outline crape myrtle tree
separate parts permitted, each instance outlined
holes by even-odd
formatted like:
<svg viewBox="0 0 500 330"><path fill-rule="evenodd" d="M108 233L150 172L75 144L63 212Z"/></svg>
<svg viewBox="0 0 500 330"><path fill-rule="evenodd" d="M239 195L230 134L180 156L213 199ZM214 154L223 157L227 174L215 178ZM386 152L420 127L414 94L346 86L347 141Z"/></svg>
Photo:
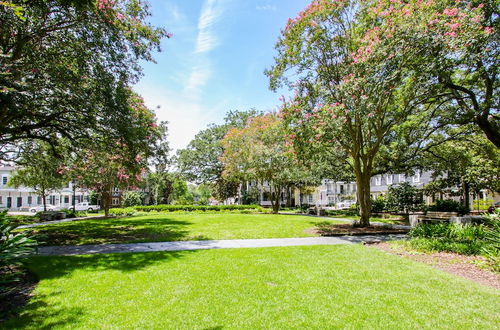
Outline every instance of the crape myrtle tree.
<svg viewBox="0 0 500 330"><path fill-rule="evenodd" d="M8 182L9 186L16 187L24 186L32 188L38 196L42 197L44 211L47 211L46 202L46 196L52 191L62 188L67 185L70 179L66 175L65 170L64 159L55 156L51 147L45 143L40 141L38 142L33 142L28 146L27 144L24 150L19 156L20 166L14 173Z"/></svg>
<svg viewBox="0 0 500 330"><path fill-rule="evenodd" d="M224 152L222 140L230 128L235 127L243 127L249 117L260 115L259 111L252 109L247 111L230 111L226 116L224 124L219 125L213 124L206 129L199 132L186 148L178 151L177 158L177 163L180 173L189 181L199 184L205 184L213 186L213 195L222 200L228 199L237 195L240 182L224 177L222 174L224 167L220 159Z"/></svg>
<svg viewBox="0 0 500 330"><path fill-rule="evenodd" d="M88 148L76 154L69 169L80 185L96 192L100 195L105 214L108 215L114 188L136 190L138 185L145 179L147 172L148 159L151 155L156 141L160 136L154 113L146 108L141 97L129 90L128 105L130 113L122 128L124 137L112 140L96 138Z"/></svg>
<svg viewBox="0 0 500 330"><path fill-rule="evenodd" d="M284 84L296 92L291 100L284 100L283 115L289 131L288 138L301 157L316 153L328 154L328 158L345 161L354 173L357 185L357 198L360 210L359 226L368 226L371 207L370 188L370 179L374 174L382 173L400 164L400 159L406 159L418 149L419 143L431 133L436 122L431 125L432 115L438 109L419 105L419 77L404 67L406 59L399 55L399 45L391 39L391 35L380 35L378 22L368 20L364 1L341 1L315 0L294 19L289 20L276 46L278 53L273 67L266 72L270 78L270 87L275 90Z"/></svg>
<svg viewBox="0 0 500 330"><path fill-rule="evenodd" d="M406 59L404 66L410 70L417 71L422 83L428 87L425 103L449 103L450 109L446 112L448 120L461 124L473 123L479 127L486 136L496 147L500 149L500 105L498 72L500 64L499 44L500 13L498 0L429 0L425 1L373 0L366 5L366 20L379 28L373 38L390 38L399 44L397 49L386 43L373 43L372 51L384 51L389 58L395 55L395 50Z"/></svg>
<svg viewBox="0 0 500 330"><path fill-rule="evenodd" d="M222 142L224 150L221 160L224 165L223 175L228 178L234 178L240 181L253 181L268 184L270 191L272 208L274 213L279 212L281 192L293 182L300 181L308 174L292 156L286 143L283 122L274 112L263 115L254 117L249 119L243 128L233 128L228 131Z"/></svg>
<svg viewBox="0 0 500 330"><path fill-rule="evenodd" d="M162 29L151 26L146 20L150 14L147 3L141 0L51 0L35 1L11 0L0 6L0 158L15 158L19 142L30 140L41 140L53 145L61 140L51 138L57 135L66 138L74 146L81 142L80 147L96 135L116 138L120 133L120 118L127 99L122 97L127 87L136 81L141 72L139 60L152 61L151 51L159 49L160 39L172 36Z"/></svg>

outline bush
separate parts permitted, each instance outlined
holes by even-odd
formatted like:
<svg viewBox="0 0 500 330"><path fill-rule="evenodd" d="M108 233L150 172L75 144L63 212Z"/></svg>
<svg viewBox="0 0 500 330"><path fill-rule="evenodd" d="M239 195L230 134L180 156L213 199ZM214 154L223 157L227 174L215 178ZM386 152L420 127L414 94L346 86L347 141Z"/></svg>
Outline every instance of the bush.
<svg viewBox="0 0 500 330"><path fill-rule="evenodd" d="M485 224L485 239L489 244L483 248L483 251L489 260L492 267L495 271L500 272L500 209L496 209L494 213L485 215L486 219Z"/></svg>
<svg viewBox="0 0 500 330"><path fill-rule="evenodd" d="M452 200L437 200L435 204L429 206L428 209L429 211L446 212L457 212L461 215L466 214L470 211L468 207L456 201Z"/></svg>
<svg viewBox="0 0 500 330"><path fill-rule="evenodd" d="M73 209L61 209L60 212L64 212L66 214L66 218L71 218L82 217L87 216L87 213L82 211L73 211Z"/></svg>
<svg viewBox="0 0 500 330"><path fill-rule="evenodd" d="M490 200L474 200L473 203L473 209L476 210L488 210L488 209L492 204L493 206L493 200L489 199Z"/></svg>
<svg viewBox="0 0 500 330"><path fill-rule="evenodd" d="M131 216L136 214L137 213L135 208L131 207L127 207L129 208L113 208L109 210L109 215L114 216Z"/></svg>
<svg viewBox="0 0 500 330"><path fill-rule="evenodd" d="M184 212L203 211L215 211L219 212L224 211L231 211L252 210L260 212L264 209L258 205L153 205L149 206L135 206L131 209L142 212L150 212L152 211L163 212L186 211Z"/></svg>
<svg viewBox="0 0 500 330"><path fill-rule="evenodd" d="M141 205L143 204L143 197L142 193L135 191L128 191L123 195L123 199L122 203L124 207L128 207L132 206Z"/></svg>
<svg viewBox="0 0 500 330"><path fill-rule="evenodd" d="M21 257L31 254L36 247L36 241L27 237L23 232L14 232L17 226L12 224L12 220L7 217L5 212L0 212L0 266L7 266L15 263Z"/></svg>
<svg viewBox="0 0 500 330"><path fill-rule="evenodd" d="M356 209L355 208L353 209L349 208L351 209L335 210L326 210L326 215L331 216L358 216L358 213Z"/></svg>
<svg viewBox="0 0 500 330"><path fill-rule="evenodd" d="M374 200L372 200L371 211L373 213L379 213L383 212L386 208L386 202L383 196L379 196Z"/></svg>

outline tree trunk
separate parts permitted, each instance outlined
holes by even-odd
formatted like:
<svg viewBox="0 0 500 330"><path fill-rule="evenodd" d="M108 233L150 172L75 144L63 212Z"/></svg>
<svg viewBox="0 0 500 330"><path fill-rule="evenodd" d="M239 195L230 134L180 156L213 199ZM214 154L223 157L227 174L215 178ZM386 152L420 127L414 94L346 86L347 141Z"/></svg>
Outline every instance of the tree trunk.
<svg viewBox="0 0 500 330"><path fill-rule="evenodd" d="M464 199L464 203L467 208L470 208L470 188L469 183L464 180L462 182L463 187Z"/></svg>
<svg viewBox="0 0 500 330"><path fill-rule="evenodd" d="M279 186L278 186L274 188L274 193L272 192L273 190L271 187L271 199L273 211L273 214L277 214L279 212L280 206L280 190L281 190Z"/></svg>
<svg viewBox="0 0 500 330"><path fill-rule="evenodd" d="M46 198L46 194L45 190L42 190L42 199L44 211L45 212L47 211Z"/></svg>
<svg viewBox="0 0 500 330"><path fill-rule="evenodd" d="M371 204L370 187L370 183L371 173L360 169L355 171L356 172L357 194L358 202L360 209L359 216L360 214L360 220L358 225L361 227L366 227L370 225Z"/></svg>
<svg viewBox="0 0 500 330"><path fill-rule="evenodd" d="M286 190L286 202L285 206L288 208L292 207L291 206L291 187L287 187Z"/></svg>
<svg viewBox="0 0 500 330"><path fill-rule="evenodd" d="M105 217L108 217L109 215L109 211L111 203L112 193L111 194L111 189L107 189L103 191L101 195L102 197L103 208L105 213Z"/></svg>

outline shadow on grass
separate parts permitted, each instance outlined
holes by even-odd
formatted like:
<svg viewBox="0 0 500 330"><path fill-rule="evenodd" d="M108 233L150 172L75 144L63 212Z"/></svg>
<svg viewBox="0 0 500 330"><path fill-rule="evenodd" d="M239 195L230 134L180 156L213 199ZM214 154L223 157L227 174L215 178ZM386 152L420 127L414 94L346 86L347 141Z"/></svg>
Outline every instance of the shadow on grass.
<svg viewBox="0 0 500 330"><path fill-rule="evenodd" d="M70 277L74 271L84 271L90 277L102 275L96 272L111 270L116 270L126 273L140 270L153 265L167 262L184 257L197 251L176 251L171 252L128 253L55 257L31 257L25 261L25 265L37 275L43 287L42 292L35 291L34 295L26 306L22 310L19 317L13 318L0 325L0 329L14 329L25 328L48 329L63 327L78 327L79 320L88 312L84 308L66 307L57 296L62 292L55 288L48 288L43 281L66 277ZM76 281L73 285L79 285ZM46 294L47 290L51 293Z"/></svg>
<svg viewBox="0 0 500 330"><path fill-rule="evenodd" d="M130 218L123 218L119 219L94 220L77 222L70 222L43 228L36 228L31 231L32 235L36 236L41 245L68 245L114 243L137 242L166 241L179 241L187 238L190 232L185 229L193 223L188 221L175 219L163 218L150 219Z"/></svg>
<svg viewBox="0 0 500 330"><path fill-rule="evenodd" d="M84 308L69 307L62 305L64 304L47 303L59 295L58 291L50 294L38 294L32 298L28 305L24 307L19 317L12 318L3 324L0 324L0 329L22 329L26 328L49 329L72 326L78 323L84 312Z"/></svg>

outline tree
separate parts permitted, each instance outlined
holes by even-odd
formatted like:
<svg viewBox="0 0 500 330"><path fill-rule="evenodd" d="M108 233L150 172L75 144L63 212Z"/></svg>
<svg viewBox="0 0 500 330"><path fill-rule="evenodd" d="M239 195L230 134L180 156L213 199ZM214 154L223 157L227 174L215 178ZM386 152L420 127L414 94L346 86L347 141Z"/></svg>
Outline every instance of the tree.
<svg viewBox="0 0 500 330"><path fill-rule="evenodd" d="M486 189L495 192L500 192L500 149L496 148L481 132L477 127L471 127L461 126L459 129L466 132L461 138L445 142L438 147L430 148L421 162L422 167L433 172L433 182L425 187L427 193L431 194L440 193L447 193L461 197L463 203L466 207L470 207L470 196L471 192L478 194L481 190Z"/></svg>
<svg viewBox="0 0 500 330"><path fill-rule="evenodd" d="M33 143L20 156L23 166L15 171L8 183L9 185L17 188L21 186L33 188L36 194L42 197L44 211L47 211L46 202L46 197L50 191L56 190L65 187L70 179L66 176L64 164L62 160L54 156L50 147L44 143Z"/></svg>
<svg viewBox="0 0 500 330"><path fill-rule="evenodd" d="M96 138L83 152L72 155L71 171L81 185L87 188L98 192L101 197L106 217L108 215L112 197L112 188L134 188L146 177L147 159L152 153L154 144L160 133L157 127L154 113L145 106L141 97L129 90L128 99L128 105L131 115L125 119L121 128L124 134L122 138L113 140Z"/></svg>
<svg viewBox="0 0 500 330"><path fill-rule="evenodd" d="M177 179L173 182L172 189L172 198L174 203L182 205L191 204L193 200L192 195L189 190L186 181L181 179Z"/></svg>
<svg viewBox="0 0 500 330"><path fill-rule="evenodd" d="M397 211L402 211L407 214L412 211L419 207L423 202L421 194L418 189L408 182L404 182L397 185L390 185L386 199L387 208L394 209Z"/></svg>
<svg viewBox="0 0 500 330"><path fill-rule="evenodd" d="M498 69L500 65L499 46L500 11L496 0L474 1L470 0L458 1L451 0L437 1L409 1L373 0L366 10L366 17L378 27L378 36L390 37L394 44L398 44L397 51L401 56L401 64L408 70L415 72L420 78L420 83L427 87L426 94L422 101L428 104L446 103L450 106L444 119L461 125L474 123L496 147L500 149L500 114ZM388 43L376 43L371 50L385 52L389 58L395 54L393 45Z"/></svg>
<svg viewBox="0 0 500 330"><path fill-rule="evenodd" d="M189 144L186 149L179 150L177 156L177 164L182 175L188 180L200 184L208 184L214 186L215 195L222 200L233 197L237 194L239 183L223 178L222 174L223 170L223 165L220 159L224 151L221 141L231 127L241 127L245 125L248 118L258 115L260 112L254 109L247 111L230 111L225 118L225 123L221 125L212 124L206 129L199 132Z"/></svg>
<svg viewBox="0 0 500 330"><path fill-rule="evenodd" d="M57 0L35 1L14 0L0 7L0 24L2 28L0 41L0 159L15 159L18 147L25 141L38 140L56 146L62 136L74 146L84 147L97 135L114 139L121 134L122 117L128 118L128 86L136 81L140 74L139 60L152 60L151 52L159 48L160 40L165 36L172 36L161 29L155 28L146 22L150 15L147 4L140 0L123 0L117 1L95 0Z"/></svg>
<svg viewBox="0 0 500 330"><path fill-rule="evenodd" d="M269 113L265 115L250 118L244 128L231 128L222 141L224 153L221 159L224 165L223 177L232 178L241 181L254 181L262 184L265 182L269 186L273 211L275 213L279 212L281 192L305 173L304 169L291 157L285 144L285 135L283 123L275 113Z"/></svg>
<svg viewBox="0 0 500 330"><path fill-rule="evenodd" d="M135 206L144 204L143 203L143 194L137 191L127 191L123 196L122 203L124 207Z"/></svg>
<svg viewBox="0 0 500 330"><path fill-rule="evenodd" d="M153 173L149 173L147 180L147 186L149 187L150 201L155 205L164 204L168 204L170 200L173 189L173 184L176 178L176 173L160 172L155 172Z"/></svg>
<svg viewBox="0 0 500 330"><path fill-rule="evenodd" d="M360 207L360 226L368 226L371 207L370 188L370 178L402 164L401 160L409 158L422 146L420 142L435 130L432 113L440 109L426 108L417 102L419 77L402 69L404 60L397 52L398 45L393 43L391 39L380 35L376 22L366 21L365 1L339 1L315 0L294 19L290 19L276 46L278 53L273 67L268 72L271 89L276 89L284 84L296 92L292 100L284 100L283 115L289 129L288 139L301 156L319 153L348 164L356 177L358 203ZM381 47L375 48L379 43L393 48L390 56Z"/></svg>

